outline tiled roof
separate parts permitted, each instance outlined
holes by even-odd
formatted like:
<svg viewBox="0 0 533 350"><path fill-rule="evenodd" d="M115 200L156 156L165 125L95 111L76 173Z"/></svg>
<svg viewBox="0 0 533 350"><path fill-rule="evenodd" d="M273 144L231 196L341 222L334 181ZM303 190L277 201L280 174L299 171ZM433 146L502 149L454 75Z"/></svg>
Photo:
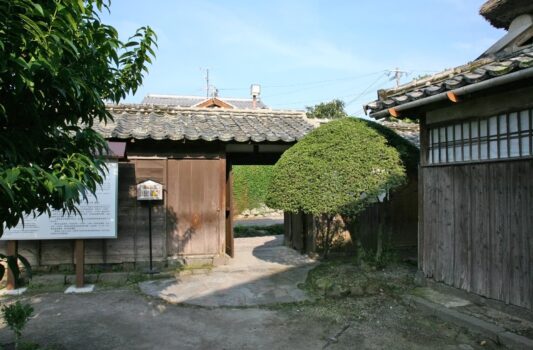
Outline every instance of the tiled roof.
<svg viewBox="0 0 533 350"><path fill-rule="evenodd" d="M364 106L365 112L370 111L370 116L374 113L410 102L420 100L435 95L469 85L475 84L485 80L489 80L498 77L511 73L533 67L533 46L531 45L523 49L509 54L498 55L493 57L479 59L463 66L448 70L420 80L417 80L394 89L378 91L378 99Z"/></svg>
<svg viewBox="0 0 533 350"><path fill-rule="evenodd" d="M179 140L229 141L246 142L295 142L311 131L313 127L308 121L303 111L244 110L230 109L185 108L166 106L140 105L111 105L107 107L115 119L106 125L99 123L92 127L106 138L130 139Z"/></svg>
<svg viewBox="0 0 533 350"><path fill-rule="evenodd" d="M404 122L400 120L388 121L384 120L379 123L395 131L399 135L405 139L409 141L418 147L420 147L420 129L418 123L410 123Z"/></svg>
<svg viewBox="0 0 533 350"><path fill-rule="evenodd" d="M201 96L190 96L168 95L163 95L149 94L143 98L141 104L166 105L170 106L193 107L209 99ZM244 99L230 98L216 97L219 99L231 105L237 109L253 109L253 103L252 99ZM269 108L259 99L256 106L257 109L264 109Z"/></svg>

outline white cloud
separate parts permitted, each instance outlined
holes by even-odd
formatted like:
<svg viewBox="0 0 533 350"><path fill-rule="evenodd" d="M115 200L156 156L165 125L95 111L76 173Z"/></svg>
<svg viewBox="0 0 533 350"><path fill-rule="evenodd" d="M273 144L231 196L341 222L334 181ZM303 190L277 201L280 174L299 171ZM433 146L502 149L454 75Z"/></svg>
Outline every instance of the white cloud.
<svg viewBox="0 0 533 350"><path fill-rule="evenodd" d="M207 38L211 41L218 40L219 45L231 47L240 54L251 54L269 56L274 60L283 62L284 69L305 68L319 68L345 71L350 72L360 72L378 69L373 61L366 61L356 55L349 49L334 43L334 38L318 38L311 34L296 41L292 36L284 37L271 31L264 29L258 18L248 14L229 12L225 8L210 4L207 13L202 6L194 8L197 13L193 14L197 20L202 21L196 25L213 33L213 38Z"/></svg>

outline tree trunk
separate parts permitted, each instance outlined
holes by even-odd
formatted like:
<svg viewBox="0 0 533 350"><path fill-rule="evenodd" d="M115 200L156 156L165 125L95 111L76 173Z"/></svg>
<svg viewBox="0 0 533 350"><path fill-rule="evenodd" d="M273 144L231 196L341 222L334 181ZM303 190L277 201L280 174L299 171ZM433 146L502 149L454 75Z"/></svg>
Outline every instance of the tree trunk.
<svg viewBox="0 0 533 350"><path fill-rule="evenodd" d="M327 259L331 245L332 238L331 235L331 224L333 219L332 215L324 215L324 217L326 221L326 225L324 239L324 258Z"/></svg>
<svg viewBox="0 0 533 350"><path fill-rule="evenodd" d="M383 248L383 226L381 222L380 222L378 226L377 239L377 243L375 260L378 261L380 260L382 254Z"/></svg>

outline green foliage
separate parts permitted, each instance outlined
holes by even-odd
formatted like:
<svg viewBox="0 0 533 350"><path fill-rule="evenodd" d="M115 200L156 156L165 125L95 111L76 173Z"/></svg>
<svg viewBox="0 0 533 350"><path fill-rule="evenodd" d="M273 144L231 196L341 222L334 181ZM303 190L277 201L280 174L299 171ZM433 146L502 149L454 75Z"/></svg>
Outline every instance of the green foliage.
<svg viewBox="0 0 533 350"><path fill-rule="evenodd" d="M1 310L3 318L7 325L15 334L15 345L17 349L21 337L22 331L32 314L34 310L32 306L28 304L23 304L19 301L18 301L10 305L4 305Z"/></svg>
<svg viewBox="0 0 533 350"><path fill-rule="evenodd" d="M21 285L21 272L19 268L19 261L24 266L24 270L28 278L31 279L32 277L32 270L30 264L26 258L20 255L8 255L0 254L0 262L5 262L11 271L12 271L16 286ZM2 280L5 274L6 270L4 265L0 264L0 280Z"/></svg>
<svg viewBox="0 0 533 350"><path fill-rule="evenodd" d="M312 107L306 107L306 113L308 118L333 119L335 119L347 117L347 114L344 109L345 105L343 101L336 99L326 103L321 103L316 105Z"/></svg>
<svg viewBox="0 0 533 350"><path fill-rule="evenodd" d="M234 208L238 214L247 209L258 208L260 205L265 203L269 185L271 180L272 172L272 166L233 166L233 199L235 204Z"/></svg>
<svg viewBox="0 0 533 350"><path fill-rule="evenodd" d="M398 152L408 174L416 174L418 170L419 160L420 159L419 150L416 146L399 135L391 129L381 124L368 120L361 119L367 126L375 130L386 139L389 145L395 148Z"/></svg>
<svg viewBox="0 0 533 350"><path fill-rule="evenodd" d="M330 220L334 214L358 213L367 204L376 200L378 194L385 190L392 189L403 184L406 179L405 170L398 151L374 128L369 126L369 122L353 118L344 118L324 125L311 132L285 153L274 167L271 184L267 198L267 205L289 212L303 212L315 215L327 214Z"/></svg>
<svg viewBox="0 0 533 350"><path fill-rule="evenodd" d="M107 121L113 119L105 107L105 101L117 103L129 93L138 90L153 56L156 36L150 27L142 27L126 42L119 40L116 29L101 22L99 15L102 10L109 10L109 2L104 0L65 0L35 2L30 0L0 0L0 204L0 236L4 226L10 228L18 224L25 214L39 215L50 212L50 208L62 210L69 213L77 213L77 204L95 191L106 170L101 156L106 150L106 141L90 128L95 121Z"/></svg>
<svg viewBox="0 0 533 350"><path fill-rule="evenodd" d="M284 228L283 224L275 224L277 225L263 226L234 226L234 238L245 237L254 237L276 235L280 235L284 234Z"/></svg>

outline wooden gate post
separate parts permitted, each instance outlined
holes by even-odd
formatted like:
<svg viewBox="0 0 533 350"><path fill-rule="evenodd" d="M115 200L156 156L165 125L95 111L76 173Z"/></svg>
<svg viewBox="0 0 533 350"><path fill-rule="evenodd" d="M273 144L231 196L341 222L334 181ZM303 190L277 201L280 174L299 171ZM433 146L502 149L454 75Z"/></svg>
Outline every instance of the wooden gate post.
<svg viewBox="0 0 533 350"><path fill-rule="evenodd" d="M8 266L7 280L6 289L9 290L13 290L17 288L17 282L13 273L11 269ZM15 241L11 240L7 242L7 255L10 256L17 256L18 252L18 241ZM18 259L16 259L14 263L18 263Z"/></svg>
<svg viewBox="0 0 533 350"><path fill-rule="evenodd" d="M234 245L233 222L233 184L233 168L231 163L227 159L226 168L226 203L225 210L226 216L226 254L233 258L234 258L235 254Z"/></svg>
<svg viewBox="0 0 533 350"><path fill-rule="evenodd" d="M85 261L84 240L82 239L76 239L75 242L74 254L75 258L76 281L75 284L76 288L84 288L84 259Z"/></svg>

